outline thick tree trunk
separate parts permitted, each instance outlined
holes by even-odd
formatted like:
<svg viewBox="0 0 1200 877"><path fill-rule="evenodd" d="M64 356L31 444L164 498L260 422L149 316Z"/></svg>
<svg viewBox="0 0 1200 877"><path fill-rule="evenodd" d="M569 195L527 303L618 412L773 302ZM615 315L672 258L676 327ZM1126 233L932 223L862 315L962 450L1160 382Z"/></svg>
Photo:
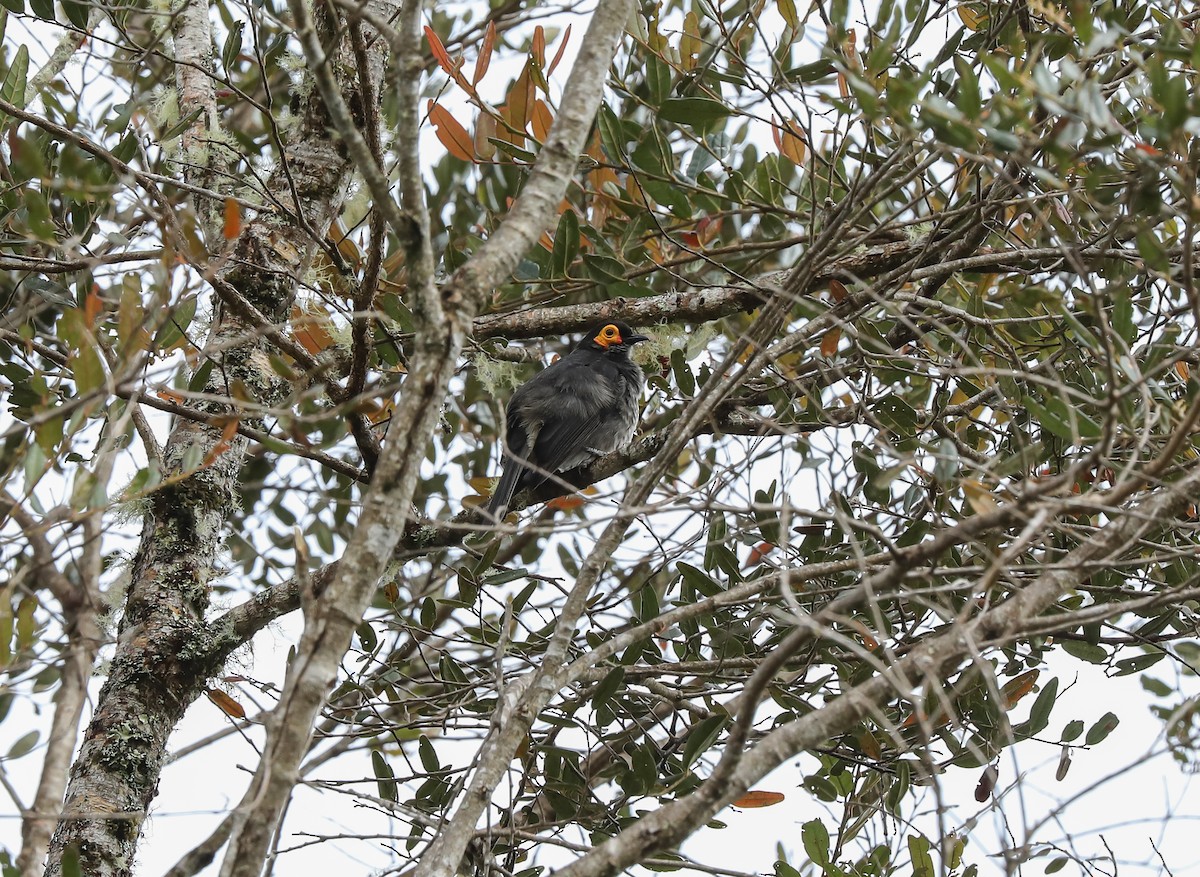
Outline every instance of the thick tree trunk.
<svg viewBox="0 0 1200 877"><path fill-rule="evenodd" d="M46 875L62 874L63 857L78 857L80 872L93 877L131 874L141 827L155 793L171 731L220 665L212 656L227 654L231 644L216 642L205 621L210 581L234 503L247 440L205 424L181 420L175 425L164 453L164 485L149 501L111 669L71 773L65 804L52 840ZM295 294L295 287L343 200L352 169L339 142L334 140L324 107L315 93L306 103L302 126L268 185L286 209L264 213L247 225L214 274L214 286L238 306L220 308L207 344L217 362L205 389L212 396L233 399L232 388L240 384L263 407L279 403L289 388L271 368L262 318L273 328L286 322ZM255 420L233 404L212 404L208 413L230 415L248 424ZM378 81L385 58L386 41L375 40L370 74ZM327 46L333 30L322 12L317 25ZM348 94L357 88L352 78L341 85Z"/></svg>

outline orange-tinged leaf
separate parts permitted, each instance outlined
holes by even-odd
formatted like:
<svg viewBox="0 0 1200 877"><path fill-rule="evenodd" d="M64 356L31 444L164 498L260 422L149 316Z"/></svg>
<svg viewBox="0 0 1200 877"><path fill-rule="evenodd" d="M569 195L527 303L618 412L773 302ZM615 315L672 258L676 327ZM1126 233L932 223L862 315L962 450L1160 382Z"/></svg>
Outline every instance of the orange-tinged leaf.
<svg viewBox="0 0 1200 877"><path fill-rule="evenodd" d="M565 512L572 511L579 508L585 504L586 500L577 494L571 494L549 500L545 505L549 508Z"/></svg>
<svg viewBox="0 0 1200 877"><path fill-rule="evenodd" d="M939 709L932 717L920 710L912 713L901 723L900 728L904 729L912 727L919 723L928 723L934 728L942 726L948 722L948 717L946 713Z"/></svg>
<svg viewBox="0 0 1200 877"><path fill-rule="evenodd" d="M474 144L471 136L457 119L447 110L435 102L430 100L428 104L428 112L430 120L434 124L437 138L453 157L469 162L474 162Z"/></svg>
<svg viewBox="0 0 1200 877"><path fill-rule="evenodd" d="M685 15L683 33L679 47L680 63L684 70L693 70L697 64L702 47L697 14L693 11Z"/></svg>
<svg viewBox="0 0 1200 877"><path fill-rule="evenodd" d="M472 79L472 84L478 84L483 78L489 67L497 35L495 23L493 19L488 24L480 53L477 59Z"/></svg>
<svg viewBox="0 0 1200 877"><path fill-rule="evenodd" d="M86 295L84 305L83 312L84 324L89 328L94 327L96 319L103 309L103 302L99 294L97 287L93 284Z"/></svg>
<svg viewBox="0 0 1200 877"><path fill-rule="evenodd" d="M486 495L492 493L493 478L488 476L479 476L468 479L467 484L477 493Z"/></svg>
<svg viewBox="0 0 1200 877"><path fill-rule="evenodd" d="M210 449L205 458L203 465L204 469L211 465L230 448L232 442L238 431L239 423L238 418L230 417L224 423L221 437L217 443Z"/></svg>
<svg viewBox="0 0 1200 877"><path fill-rule="evenodd" d="M851 619L850 624L859 634L868 650L874 651L879 648L879 644L870 631L862 621L858 619Z"/></svg>
<svg viewBox="0 0 1200 877"><path fill-rule="evenodd" d="M177 404L184 404L185 398L182 394L170 389L164 388L156 390L155 395L162 400Z"/></svg>
<svg viewBox="0 0 1200 877"><path fill-rule="evenodd" d="M370 423L376 425L384 422L390 419L395 407L395 400L389 399L382 404L372 404L367 410L363 411Z"/></svg>
<svg viewBox="0 0 1200 877"><path fill-rule="evenodd" d="M806 155L807 143L803 131L796 122L784 121L780 127L775 132L775 140L782 157L786 158L794 164L799 165L803 164Z"/></svg>
<svg viewBox="0 0 1200 877"><path fill-rule="evenodd" d="M468 84L460 71L460 65L454 62L450 57L439 37L429 26L425 26L424 31L432 53L439 66L464 88L468 88Z"/></svg>
<svg viewBox="0 0 1200 877"><path fill-rule="evenodd" d="M531 53L533 59L539 68L545 68L545 32L543 26L536 25L532 40Z"/></svg>
<svg viewBox="0 0 1200 877"><path fill-rule="evenodd" d="M547 77L552 74L562 59L571 34L572 25L568 24L554 58L551 62L547 71Z"/></svg>
<svg viewBox="0 0 1200 877"><path fill-rule="evenodd" d="M712 241L719 233L723 222L723 217L712 218L704 215L697 223L696 230L701 246L706 245Z"/></svg>
<svg viewBox="0 0 1200 877"><path fill-rule="evenodd" d="M547 104L541 98L534 101L531 121L534 137L541 143L545 144L553 121L553 116Z"/></svg>
<svg viewBox="0 0 1200 877"><path fill-rule="evenodd" d="M650 238L645 241L643 245L647 254L655 264L661 264L664 260L661 244L658 238Z"/></svg>
<svg viewBox="0 0 1200 877"><path fill-rule="evenodd" d="M847 80L843 72L838 72L837 77L837 82L840 95L842 99L848 99L850 94Z"/></svg>
<svg viewBox="0 0 1200 877"><path fill-rule="evenodd" d="M208 699L216 705L227 715L236 719L246 719L246 713L243 707L229 695L222 691L210 688L206 692Z"/></svg>
<svg viewBox="0 0 1200 877"><path fill-rule="evenodd" d="M305 310L299 305L294 305L292 309L293 327L293 335L305 350L314 355L317 355L335 343L330 332L331 324L327 315L322 312Z"/></svg>
<svg viewBox="0 0 1200 877"><path fill-rule="evenodd" d="M764 541L751 549L744 566L745 569L756 565L762 562L766 555L773 551L777 546L772 543Z"/></svg>
<svg viewBox="0 0 1200 877"><path fill-rule="evenodd" d="M390 603L396 603L400 595L399 587L394 580L392 580L385 584L384 589L383 588L385 599Z"/></svg>
<svg viewBox="0 0 1200 877"><path fill-rule="evenodd" d="M826 332L822 339L820 346L820 351L823 356L827 357L831 357L837 352L841 331L839 327L834 327Z"/></svg>
<svg viewBox="0 0 1200 877"><path fill-rule="evenodd" d="M363 261L363 255L356 242L349 236L349 232L341 219L336 219L331 225L327 233L327 239L332 242L342 257L349 263L359 267Z"/></svg>
<svg viewBox="0 0 1200 877"><path fill-rule="evenodd" d="M534 97L534 86L530 72L529 62L513 84L506 97L505 110L505 117L512 129L518 132L524 132L528 126Z"/></svg>
<svg viewBox="0 0 1200 877"><path fill-rule="evenodd" d="M868 728L864 728L857 734L856 739L862 752L874 760L879 760L882 755L882 748L873 733Z"/></svg>
<svg viewBox="0 0 1200 877"><path fill-rule="evenodd" d="M848 290L842 282L836 279L831 279L829 283L829 287L832 298L836 302L840 302L844 300L848 294Z"/></svg>
<svg viewBox="0 0 1200 877"><path fill-rule="evenodd" d="M223 235L226 240L232 240L238 237L242 228L242 217L240 205L234 198L225 198L224 206Z"/></svg>
<svg viewBox="0 0 1200 877"><path fill-rule="evenodd" d="M983 27L987 20L986 16L964 4L960 4L957 8L958 15L967 29L973 32L979 31Z"/></svg>
<svg viewBox="0 0 1200 877"><path fill-rule="evenodd" d="M985 515L997 511L999 506L994 497L984 484L976 480L970 479L963 479L962 484L963 490L969 504L976 514Z"/></svg>
<svg viewBox="0 0 1200 877"><path fill-rule="evenodd" d="M734 806L746 809L767 807L782 802L785 798L784 793L766 791L750 790L731 803Z"/></svg>
<svg viewBox="0 0 1200 877"><path fill-rule="evenodd" d="M1020 700L1032 691L1040 672L1038 669L1031 669L1013 678L1002 687L1001 693L1006 707L1011 708L1017 704Z"/></svg>
<svg viewBox="0 0 1200 877"><path fill-rule="evenodd" d="M1188 363L1182 360L1176 362L1173 367L1175 372L1182 380L1187 381L1190 376L1190 371Z"/></svg>

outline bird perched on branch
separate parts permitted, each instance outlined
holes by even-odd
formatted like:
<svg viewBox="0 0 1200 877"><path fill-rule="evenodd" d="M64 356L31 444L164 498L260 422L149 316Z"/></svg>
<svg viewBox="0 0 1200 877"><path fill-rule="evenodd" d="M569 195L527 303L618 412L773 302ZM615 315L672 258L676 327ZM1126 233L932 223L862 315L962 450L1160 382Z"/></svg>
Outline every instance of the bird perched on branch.
<svg viewBox="0 0 1200 877"><path fill-rule="evenodd" d="M503 473L486 510L497 520L503 518L515 492L542 485L556 474L590 463L601 456L624 447L633 436L639 417L638 405L645 382L641 369L629 358L632 346L649 339L619 320L594 325L572 351L515 390L505 412L507 421Z"/></svg>

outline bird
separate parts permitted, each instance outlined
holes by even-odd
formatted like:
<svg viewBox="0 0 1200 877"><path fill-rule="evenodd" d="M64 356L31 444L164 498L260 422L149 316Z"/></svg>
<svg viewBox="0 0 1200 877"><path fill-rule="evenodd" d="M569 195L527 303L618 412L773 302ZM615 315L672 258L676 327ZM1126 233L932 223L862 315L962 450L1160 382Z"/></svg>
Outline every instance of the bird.
<svg viewBox="0 0 1200 877"><path fill-rule="evenodd" d="M516 491L537 487L554 478L555 474L589 464L599 457L625 447L633 437L639 418L639 404L644 386L643 370L629 357L633 346L650 339L636 332L625 322L614 320L595 324L572 351L534 376L514 392L506 408L506 428L502 475L486 509L495 521L502 520Z"/></svg>

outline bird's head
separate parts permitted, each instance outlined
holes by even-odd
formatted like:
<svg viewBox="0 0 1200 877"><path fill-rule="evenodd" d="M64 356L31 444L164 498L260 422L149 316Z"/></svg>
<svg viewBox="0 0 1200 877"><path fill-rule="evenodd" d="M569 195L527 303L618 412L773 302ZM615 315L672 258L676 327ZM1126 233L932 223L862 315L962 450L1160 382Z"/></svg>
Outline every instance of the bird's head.
<svg viewBox="0 0 1200 877"><path fill-rule="evenodd" d="M590 329L580 343L581 348L613 353L626 351L634 345L641 342L649 340L647 336L636 333L627 323L615 320L597 324Z"/></svg>

